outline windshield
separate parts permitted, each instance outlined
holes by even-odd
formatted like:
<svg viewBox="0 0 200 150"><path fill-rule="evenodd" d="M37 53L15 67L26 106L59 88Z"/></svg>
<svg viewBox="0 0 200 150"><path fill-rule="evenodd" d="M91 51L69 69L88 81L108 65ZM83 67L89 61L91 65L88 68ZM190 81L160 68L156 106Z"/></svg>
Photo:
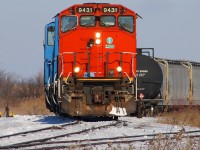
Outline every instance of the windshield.
<svg viewBox="0 0 200 150"><path fill-rule="evenodd" d="M116 20L114 16L101 16L100 19L100 26L104 26L102 27L107 26L105 27L115 26L115 22Z"/></svg>
<svg viewBox="0 0 200 150"><path fill-rule="evenodd" d="M118 21L118 26L124 30L129 32L133 32L134 30L134 21L133 16L119 16Z"/></svg>
<svg viewBox="0 0 200 150"><path fill-rule="evenodd" d="M96 21L95 23L95 17L93 16L81 16L80 21L80 25L83 26L89 27L90 26L95 26Z"/></svg>
<svg viewBox="0 0 200 150"><path fill-rule="evenodd" d="M61 31L64 32L68 31L77 27L77 17L75 16L63 16L61 20Z"/></svg>

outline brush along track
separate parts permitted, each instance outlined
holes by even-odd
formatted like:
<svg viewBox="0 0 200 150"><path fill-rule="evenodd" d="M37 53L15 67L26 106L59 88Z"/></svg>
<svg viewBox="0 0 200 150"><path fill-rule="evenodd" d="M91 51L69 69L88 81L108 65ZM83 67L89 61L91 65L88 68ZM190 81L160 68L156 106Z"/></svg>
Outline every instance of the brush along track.
<svg viewBox="0 0 200 150"><path fill-rule="evenodd" d="M80 148L90 146L102 145L107 144L127 144L135 142L143 142L148 141L150 142L157 139L159 135L160 139L159 137L159 140L164 140L168 139L173 140L181 137L181 139L188 138L195 138L200 137L200 130L193 130L195 131L191 131L183 132L182 131L176 132L171 132L161 133L163 134L158 133L152 134L142 135L122 136L107 138L88 139L82 140L56 141L38 143L22 144L15 145L8 147L3 147L6 148L29 148L29 150L31 150L35 149L37 150L41 150L46 149L44 150L53 149L65 149L63 148L69 149L74 147L75 148ZM31 146L34 146L34 148L32 149L31 148ZM198 133L198 135L193 135L196 133ZM66 144L64 145L58 145L60 144ZM44 145L44 147L40 147L42 146L40 145ZM39 148L35 147L37 146L40 146ZM57 145L55 146L50 146L52 145ZM160 137L160 135L161 135L163 136ZM96 129L91 129L94 130Z"/></svg>
<svg viewBox="0 0 200 150"><path fill-rule="evenodd" d="M107 128L113 126L118 126L116 125L123 122L121 121L116 121L112 123L111 124L94 127L93 125L91 128L84 129L80 131L77 131L69 133L53 136L46 138L39 139L27 141L14 144L5 146L1 146L0 149L6 149L15 148L20 149L18 148L26 147L27 144L28 146L29 147L32 142L33 144L38 145L43 145L44 142L47 141L54 139L60 138L63 137L68 137L76 134L80 134L85 133L91 131L93 131L99 129Z"/></svg>

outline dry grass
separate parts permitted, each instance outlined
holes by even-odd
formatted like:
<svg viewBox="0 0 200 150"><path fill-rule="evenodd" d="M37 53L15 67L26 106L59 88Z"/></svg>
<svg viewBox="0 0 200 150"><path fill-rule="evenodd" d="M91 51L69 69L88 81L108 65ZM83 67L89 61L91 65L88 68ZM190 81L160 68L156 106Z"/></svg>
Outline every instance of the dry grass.
<svg viewBox="0 0 200 150"><path fill-rule="evenodd" d="M54 113L50 113L48 109L46 108L44 98L43 96L39 98L35 98L24 100L17 100L13 101L12 99L12 104L9 100L8 103L10 114L13 113L19 115L51 115ZM5 116L5 108L7 105L7 101L0 100L0 112L4 113Z"/></svg>
<svg viewBox="0 0 200 150"><path fill-rule="evenodd" d="M173 150L171 149L180 150L199 150L200 146L199 138L193 139L195 138L190 138L188 137L184 138L183 134L184 133L180 131L178 134L175 134L172 136L160 134L148 142L148 149L151 150Z"/></svg>
<svg viewBox="0 0 200 150"><path fill-rule="evenodd" d="M176 125L174 124L179 125L185 125L189 126L200 127L200 108L198 107L183 107L185 108L181 108L171 111L172 112L167 112L163 113L161 118L159 120L160 123L171 124Z"/></svg>

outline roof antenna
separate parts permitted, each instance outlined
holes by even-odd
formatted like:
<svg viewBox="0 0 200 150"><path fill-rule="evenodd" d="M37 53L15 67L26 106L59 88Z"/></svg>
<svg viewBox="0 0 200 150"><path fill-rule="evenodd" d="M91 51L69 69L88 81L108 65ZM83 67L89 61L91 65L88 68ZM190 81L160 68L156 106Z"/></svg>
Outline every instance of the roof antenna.
<svg viewBox="0 0 200 150"><path fill-rule="evenodd" d="M143 19L140 15L136 13L136 16L142 19Z"/></svg>

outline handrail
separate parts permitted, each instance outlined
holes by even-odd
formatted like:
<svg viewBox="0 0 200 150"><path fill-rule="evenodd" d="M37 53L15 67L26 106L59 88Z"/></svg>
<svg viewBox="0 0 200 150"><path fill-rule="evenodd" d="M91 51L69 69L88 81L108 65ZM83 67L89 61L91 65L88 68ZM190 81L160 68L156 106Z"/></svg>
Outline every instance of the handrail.
<svg viewBox="0 0 200 150"><path fill-rule="evenodd" d="M122 55L121 54L131 54L132 56L132 60L131 67L132 73L134 76L134 70L133 72L134 66L134 61L133 63L134 59L134 55L137 55L137 53L129 52L106 52L106 76L108 76L108 58L109 54L120 54L120 66L122 65Z"/></svg>
<svg viewBox="0 0 200 150"><path fill-rule="evenodd" d="M82 53L88 54L88 68L87 72L89 72L90 68L89 65L90 67L90 53L88 52L64 52L61 54L58 55L62 57L61 59L62 63L62 70L59 76L60 79L63 74L64 70L64 55L70 54L68 55L73 54L74 58L74 62L73 67L77 66L76 65L76 55Z"/></svg>
<svg viewBox="0 0 200 150"><path fill-rule="evenodd" d="M67 54L74 54L76 52L64 52L61 54L58 55L61 56L62 56L62 61L61 59L62 63L62 70L59 76L60 79L62 75L63 75L64 69L64 60L63 62L64 56L62 55Z"/></svg>
<svg viewBox="0 0 200 150"><path fill-rule="evenodd" d="M137 102L137 94L138 96L137 91L137 77L135 73L134 72L134 56L138 55L136 54L138 53L128 52L106 52L106 76L108 76L108 64L109 54L120 54L120 67L122 64L122 55L125 54L131 54L132 55L131 70L134 77L136 81L136 86L135 84L136 88L135 86L136 100ZM124 72L128 78L129 79L129 83L131 83L130 78L126 72Z"/></svg>
<svg viewBox="0 0 200 150"><path fill-rule="evenodd" d="M124 54L128 54L132 55L131 68L132 74L134 77L136 81L136 91L135 89L136 95L136 101L137 99L137 77L135 73L134 72L134 58L137 54L138 53L128 52L106 52L106 76L108 76L108 59L110 54L120 54L120 66L122 66L122 57ZM61 73L60 73L59 77L60 79L64 72L64 55L69 55L73 54L74 58L74 63L73 65L75 68L76 62L77 64L76 59L76 54L81 53L89 54L88 55L88 60L89 58L88 63L87 71L89 74L90 70L90 53L88 52L64 52L58 55L61 57L62 67ZM130 79L130 78L127 73L125 73L127 76L130 82L131 82ZM72 72L70 72L67 77L68 80L69 76Z"/></svg>

